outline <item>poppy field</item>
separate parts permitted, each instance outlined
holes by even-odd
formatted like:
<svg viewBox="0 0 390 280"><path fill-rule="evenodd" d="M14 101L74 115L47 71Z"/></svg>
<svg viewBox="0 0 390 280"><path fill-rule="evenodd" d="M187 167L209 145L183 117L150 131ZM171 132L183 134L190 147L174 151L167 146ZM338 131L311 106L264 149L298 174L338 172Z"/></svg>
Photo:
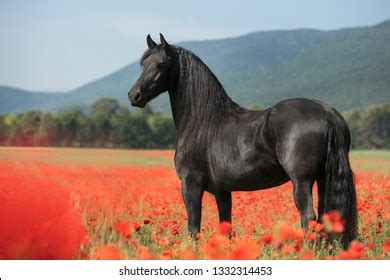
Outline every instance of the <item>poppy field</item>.
<svg viewBox="0 0 390 280"><path fill-rule="evenodd" d="M347 250L342 250L338 241L328 242L329 236L343 231L343 223L336 212L327 213L322 224L311 222L309 232L304 236L300 226L300 218L292 197L292 184L288 183L276 188L252 192L233 192L233 223L219 223L214 197L206 192L203 198L202 232L192 239L187 232L187 217L180 191L180 184L173 166L173 151L58 148L25 148L1 147L0 155L0 259L390 259L390 151L363 151L351 153L351 161L355 176L357 195L359 224L358 239L352 242ZM315 210L317 201L316 185L313 187Z"/></svg>

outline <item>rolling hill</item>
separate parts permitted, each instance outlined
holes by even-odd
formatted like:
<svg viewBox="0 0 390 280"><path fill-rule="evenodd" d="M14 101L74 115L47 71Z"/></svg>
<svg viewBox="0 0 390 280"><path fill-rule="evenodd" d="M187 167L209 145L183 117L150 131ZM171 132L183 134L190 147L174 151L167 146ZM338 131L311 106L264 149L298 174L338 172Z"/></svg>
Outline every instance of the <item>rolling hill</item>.
<svg viewBox="0 0 390 280"><path fill-rule="evenodd" d="M341 110L361 107L373 104L390 102L390 20L374 26L350 28L330 31L323 31L310 29L258 32L234 38L215 40L183 42L177 44L193 51L207 64L220 80L233 100L242 105L257 104L265 108L281 100L293 97L309 97L324 101ZM0 113L19 112L32 109L55 110L68 106L76 106L89 105L101 97L108 96L118 99L122 105L129 106L126 93L139 75L141 69L137 61L100 79L61 95L50 95L42 93L32 93L0 86ZM170 109L168 95L164 94L151 103L155 110L168 113Z"/></svg>
<svg viewBox="0 0 390 280"><path fill-rule="evenodd" d="M37 92L32 92L24 90L14 88L6 86L0 86L0 114L7 113L11 113L22 112L34 109L45 110L45 111L50 110L57 108L60 108L61 100L66 94L55 93Z"/></svg>

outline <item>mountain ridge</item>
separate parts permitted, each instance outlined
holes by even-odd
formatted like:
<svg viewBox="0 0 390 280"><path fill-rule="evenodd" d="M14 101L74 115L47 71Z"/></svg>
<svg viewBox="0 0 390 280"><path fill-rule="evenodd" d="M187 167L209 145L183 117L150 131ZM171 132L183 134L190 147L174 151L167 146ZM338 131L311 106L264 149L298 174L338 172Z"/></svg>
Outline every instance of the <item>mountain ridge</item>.
<svg viewBox="0 0 390 280"><path fill-rule="evenodd" d="M390 102L390 49L390 19L375 25L366 27L351 27L335 30L321 30L306 28L291 30L261 31L224 39L197 41L188 41L176 44L192 51L203 60L215 74L233 100L242 105L257 104L263 107L267 107L281 100L293 97L307 97L319 99L343 110L362 107L377 103ZM60 95L53 99L44 95L48 100L41 104L38 100L46 100L38 93L29 95L30 109L55 110L69 106L86 106L105 96L117 98L122 105L128 106L127 93L141 71L138 60L107 75ZM0 87L0 113L10 113L24 111L29 108L27 100L20 107L3 92L4 87ZM170 108L167 93L151 102L153 109L169 114ZM12 103L14 107L6 105Z"/></svg>

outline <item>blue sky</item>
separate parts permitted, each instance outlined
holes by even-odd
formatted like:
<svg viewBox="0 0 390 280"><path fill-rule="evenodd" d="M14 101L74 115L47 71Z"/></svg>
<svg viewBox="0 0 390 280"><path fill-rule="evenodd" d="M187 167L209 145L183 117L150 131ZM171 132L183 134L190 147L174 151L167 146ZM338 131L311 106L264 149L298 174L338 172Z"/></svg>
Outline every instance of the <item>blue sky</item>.
<svg viewBox="0 0 390 280"><path fill-rule="evenodd" d="M186 1L182 0L112 1L38 0L32 1L10 0L0 0L0 84L31 90L56 91L66 91L82 85L116 70L139 58L146 47L145 38L149 32L157 40L159 31L163 33L169 41L175 42L236 36L256 31L282 29L313 28L329 30L345 27L372 25L390 18L390 1L386 0L316 0L232 1L210 0Z"/></svg>

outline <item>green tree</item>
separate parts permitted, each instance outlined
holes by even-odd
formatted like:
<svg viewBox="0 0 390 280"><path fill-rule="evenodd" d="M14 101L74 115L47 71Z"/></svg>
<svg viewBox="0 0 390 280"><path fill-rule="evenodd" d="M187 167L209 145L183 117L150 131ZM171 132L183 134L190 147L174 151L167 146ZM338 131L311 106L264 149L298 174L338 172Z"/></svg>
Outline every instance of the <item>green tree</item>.
<svg viewBox="0 0 390 280"><path fill-rule="evenodd" d="M173 148L173 146L175 142L175 138L176 130L172 118L159 115L156 115L153 122L153 132L154 130L153 136L153 140L157 148Z"/></svg>
<svg viewBox="0 0 390 280"><path fill-rule="evenodd" d="M114 116L118 114L120 107L119 103L116 99L112 98L105 97L96 101L92 106L92 115L97 112L101 111L105 112L110 116Z"/></svg>
<svg viewBox="0 0 390 280"><path fill-rule="evenodd" d="M53 117L51 113L48 113L44 115L43 116L40 123L38 131L35 135L35 139L34 142L36 145L43 146L54 146L59 144L59 128L58 121Z"/></svg>
<svg viewBox="0 0 390 280"><path fill-rule="evenodd" d="M21 141L22 145L28 146L32 146L35 145L34 140L35 136L37 133L39 129L40 124L42 115L42 113L37 111L31 111L22 114L19 116L21 133L19 141Z"/></svg>
<svg viewBox="0 0 390 280"><path fill-rule="evenodd" d="M79 117L80 128L78 131L77 139L82 147L88 147L95 146L95 126L93 121L90 116L84 116L80 118Z"/></svg>
<svg viewBox="0 0 390 280"><path fill-rule="evenodd" d="M151 139L152 131L146 120L142 115L138 114L129 114L124 121L124 125L122 129L122 137L124 146L130 148L149 148L153 147L153 142Z"/></svg>
<svg viewBox="0 0 390 280"><path fill-rule="evenodd" d="M5 122L5 117L4 115L0 115L0 145L4 145L5 144L8 137L8 127Z"/></svg>
<svg viewBox="0 0 390 280"><path fill-rule="evenodd" d="M390 148L390 104L383 105L377 105L371 106L362 114L361 121L361 126L360 130L363 147L373 149L386 149Z"/></svg>
<svg viewBox="0 0 390 280"><path fill-rule="evenodd" d="M361 126L361 112L356 110L357 111L349 111L344 114L343 115L347 123L350 130L351 136L351 147L352 149L356 149L362 146L361 139L361 130L360 132Z"/></svg>
<svg viewBox="0 0 390 280"><path fill-rule="evenodd" d="M77 136L80 128L82 129L80 125L80 115L84 115L80 108L71 108L61 111L58 115L59 124L60 128L59 131L60 143L61 145L70 146L77 146Z"/></svg>
<svg viewBox="0 0 390 280"><path fill-rule="evenodd" d="M112 98L102 98L95 102L92 106L91 116L94 124L95 130L95 136L97 137L98 145L101 146L106 146L111 139L111 135L113 127L115 120L114 120L118 115L120 106L117 100Z"/></svg>

